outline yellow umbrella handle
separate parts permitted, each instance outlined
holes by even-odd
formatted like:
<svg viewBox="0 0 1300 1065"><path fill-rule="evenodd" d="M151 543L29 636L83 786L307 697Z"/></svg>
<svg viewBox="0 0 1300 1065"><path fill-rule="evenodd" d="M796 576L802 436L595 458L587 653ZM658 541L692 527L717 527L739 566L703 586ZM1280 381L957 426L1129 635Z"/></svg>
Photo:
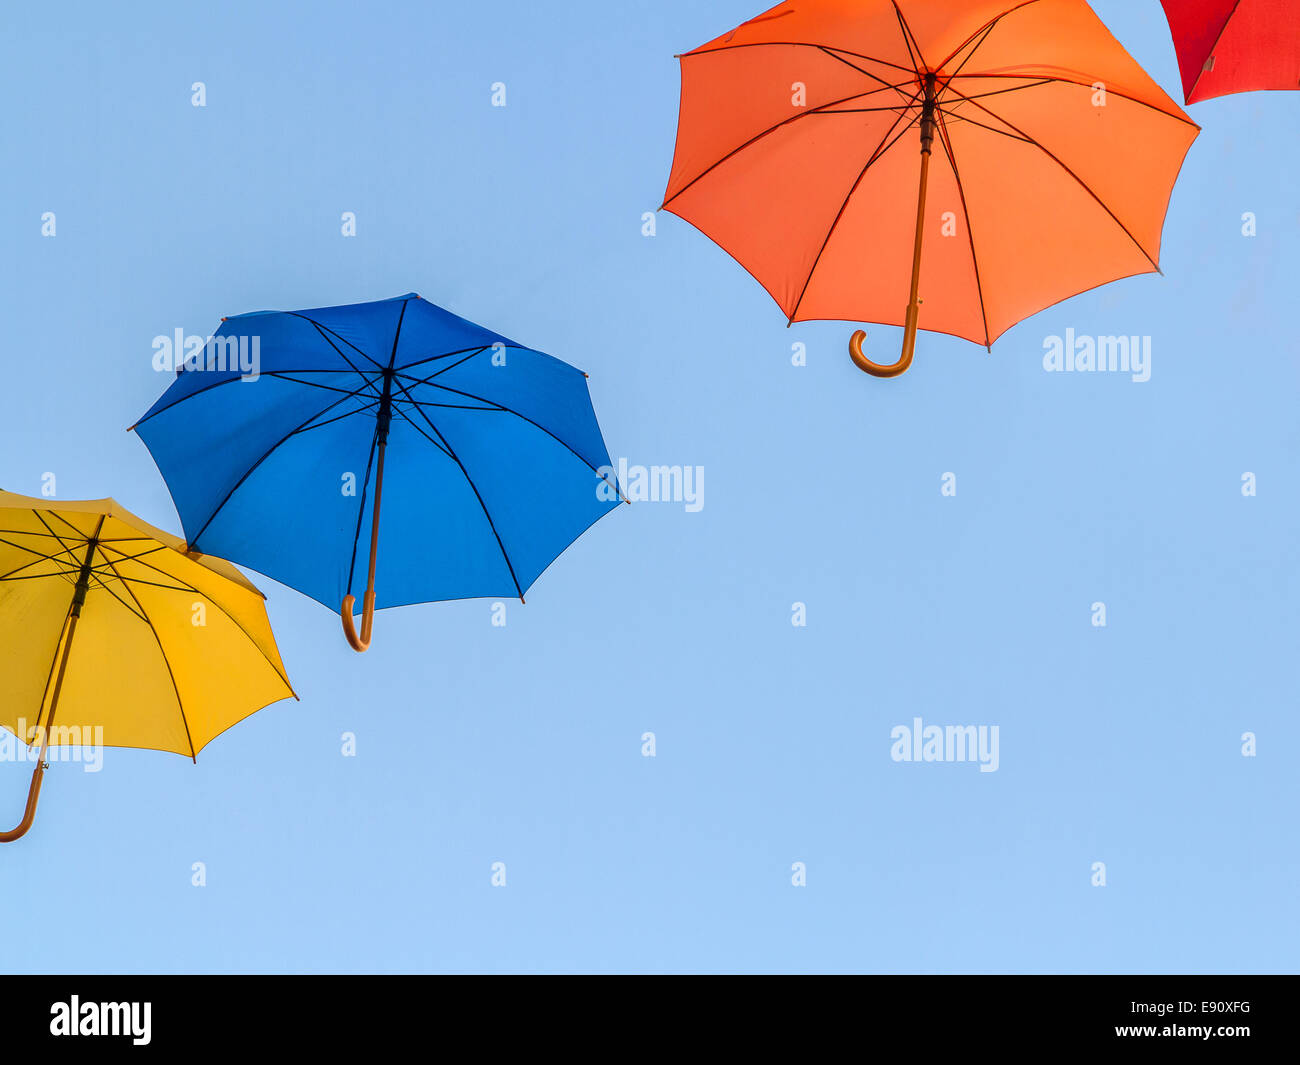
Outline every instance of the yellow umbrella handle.
<svg viewBox="0 0 1300 1065"><path fill-rule="evenodd" d="M364 604L360 636L356 631L353 615L355 597L350 594L344 597L341 609L341 615L345 637L352 648L358 652L366 652L371 642L374 614L375 592L371 587L364 595Z"/></svg>
<svg viewBox="0 0 1300 1065"><path fill-rule="evenodd" d="M33 772L25 809L22 819L16 828L10 831L0 833L0 842L12 842L22 837L30 828L33 823L44 771L46 763L44 761L45 750L43 745L39 760Z"/></svg>
<svg viewBox="0 0 1300 1065"><path fill-rule="evenodd" d="M59 667L51 699L50 710L46 722L36 767L33 772L26 804L22 820L12 831L0 832L0 843L14 841L25 835L33 823L44 772L47 766L45 759L55 713L63 682L73 638L88 583L89 558L95 547L92 543L83 574L76 587L73 604L66 625L66 635Z"/></svg>

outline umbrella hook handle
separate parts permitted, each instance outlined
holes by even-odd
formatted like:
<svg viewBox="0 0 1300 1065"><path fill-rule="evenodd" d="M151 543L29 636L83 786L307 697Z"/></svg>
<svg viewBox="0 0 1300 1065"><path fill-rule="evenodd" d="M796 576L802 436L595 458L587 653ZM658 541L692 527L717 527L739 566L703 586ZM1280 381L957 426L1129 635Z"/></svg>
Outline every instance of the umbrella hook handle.
<svg viewBox="0 0 1300 1065"><path fill-rule="evenodd" d="M12 831L0 832L0 843L12 842L24 836L33 824L44 772L48 764L44 760L44 750L42 750L36 767L33 772L24 813L21 821Z"/></svg>
<svg viewBox="0 0 1300 1065"><path fill-rule="evenodd" d="M356 598L350 594L345 596L340 611L345 636L350 646L357 652L365 652L371 644L375 605L375 593L372 587L365 592L360 636L354 625L353 611Z"/></svg>
<svg viewBox="0 0 1300 1065"><path fill-rule="evenodd" d="M72 643L88 586L91 562L98 539L91 542L75 589L73 602L60 639L62 650L48 714L41 736L41 743L36 766L33 771L26 804L22 820L12 831L0 832L0 843L12 842L24 836L33 824L44 773L48 766L46 759L54 717L66 671ZM98 527L94 536L98 537ZM103 525L101 517L99 528Z"/></svg>
<svg viewBox="0 0 1300 1065"><path fill-rule="evenodd" d="M884 379L898 377L908 370L912 363L915 347L915 330L914 325L907 330L902 355L898 361L889 365L877 364L865 356L862 345L867 336L866 331L858 330L852 335L849 345L850 357L857 367L871 376ZM915 320L918 311L912 307L909 311L909 319Z"/></svg>

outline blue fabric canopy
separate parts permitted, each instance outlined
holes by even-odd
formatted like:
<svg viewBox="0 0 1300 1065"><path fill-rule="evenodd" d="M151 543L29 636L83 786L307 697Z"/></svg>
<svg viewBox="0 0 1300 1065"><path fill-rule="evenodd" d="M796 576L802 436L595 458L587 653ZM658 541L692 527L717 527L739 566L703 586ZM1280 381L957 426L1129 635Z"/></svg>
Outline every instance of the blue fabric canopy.
<svg viewBox="0 0 1300 1065"><path fill-rule="evenodd" d="M520 598L552 561L589 526L619 503L608 458L582 371L433 306L413 293L390 300L293 312L255 312L226 319L199 358L181 368L175 381L136 426L168 485L192 549L242 563L337 610L343 597L363 591L370 545L372 481L378 444L387 427L376 585L377 607L485 596Z"/></svg>

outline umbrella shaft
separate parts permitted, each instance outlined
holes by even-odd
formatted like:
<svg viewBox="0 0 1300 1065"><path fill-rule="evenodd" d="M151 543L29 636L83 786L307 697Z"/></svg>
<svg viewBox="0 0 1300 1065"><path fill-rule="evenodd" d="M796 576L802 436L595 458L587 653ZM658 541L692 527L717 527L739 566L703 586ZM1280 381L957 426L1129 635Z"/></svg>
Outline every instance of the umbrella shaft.
<svg viewBox="0 0 1300 1065"><path fill-rule="evenodd" d="M919 318L919 291L929 170L936 127L935 115L937 107L934 75L928 73L925 84L925 98L920 126L921 138L921 165L914 247L914 254L908 307L905 320L905 332L903 353L899 365L905 369L910 364L914 351Z"/></svg>
<svg viewBox="0 0 1300 1065"><path fill-rule="evenodd" d="M374 595L379 530L386 446L386 442L381 440L378 447L374 503L372 510L372 525L370 543L367 588L367 595Z"/></svg>
<svg viewBox="0 0 1300 1065"><path fill-rule="evenodd" d="M36 766L33 772L23 816L20 822L12 831L0 832L0 842L11 842L24 836L33 823L46 764L45 760L56 709L68 663L72 643L80 613L80 602L75 599L67 620L58 670L51 698L49 712L41 739L41 745ZM84 600L84 593L80 593L81 583L79 579L78 586L80 598ZM87 573L89 563L83 567L83 576Z"/></svg>
<svg viewBox="0 0 1300 1065"><path fill-rule="evenodd" d="M374 595L381 506L386 447L391 418L391 391L392 375L391 370L386 374L378 414L377 437L377 459L374 501L372 511L372 525L370 543L366 597L372 600Z"/></svg>
<svg viewBox="0 0 1300 1065"><path fill-rule="evenodd" d="M45 722L40 751L32 782L30 803L34 814L35 798L39 794L40 776L44 770L46 753L74 636L88 590L95 551L98 545L98 536L104 522L101 518L95 534L89 541L86 554L80 569L66 623L64 642L50 702L49 714Z"/></svg>

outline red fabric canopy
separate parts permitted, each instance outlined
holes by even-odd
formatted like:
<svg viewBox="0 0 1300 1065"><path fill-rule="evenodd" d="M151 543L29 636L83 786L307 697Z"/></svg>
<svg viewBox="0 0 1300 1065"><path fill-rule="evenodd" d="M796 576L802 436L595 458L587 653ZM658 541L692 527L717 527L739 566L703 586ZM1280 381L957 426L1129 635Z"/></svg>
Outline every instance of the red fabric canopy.
<svg viewBox="0 0 1300 1065"><path fill-rule="evenodd" d="M1300 0L1162 0L1177 50L1185 97L1188 104L1232 93L1300 88Z"/></svg>

